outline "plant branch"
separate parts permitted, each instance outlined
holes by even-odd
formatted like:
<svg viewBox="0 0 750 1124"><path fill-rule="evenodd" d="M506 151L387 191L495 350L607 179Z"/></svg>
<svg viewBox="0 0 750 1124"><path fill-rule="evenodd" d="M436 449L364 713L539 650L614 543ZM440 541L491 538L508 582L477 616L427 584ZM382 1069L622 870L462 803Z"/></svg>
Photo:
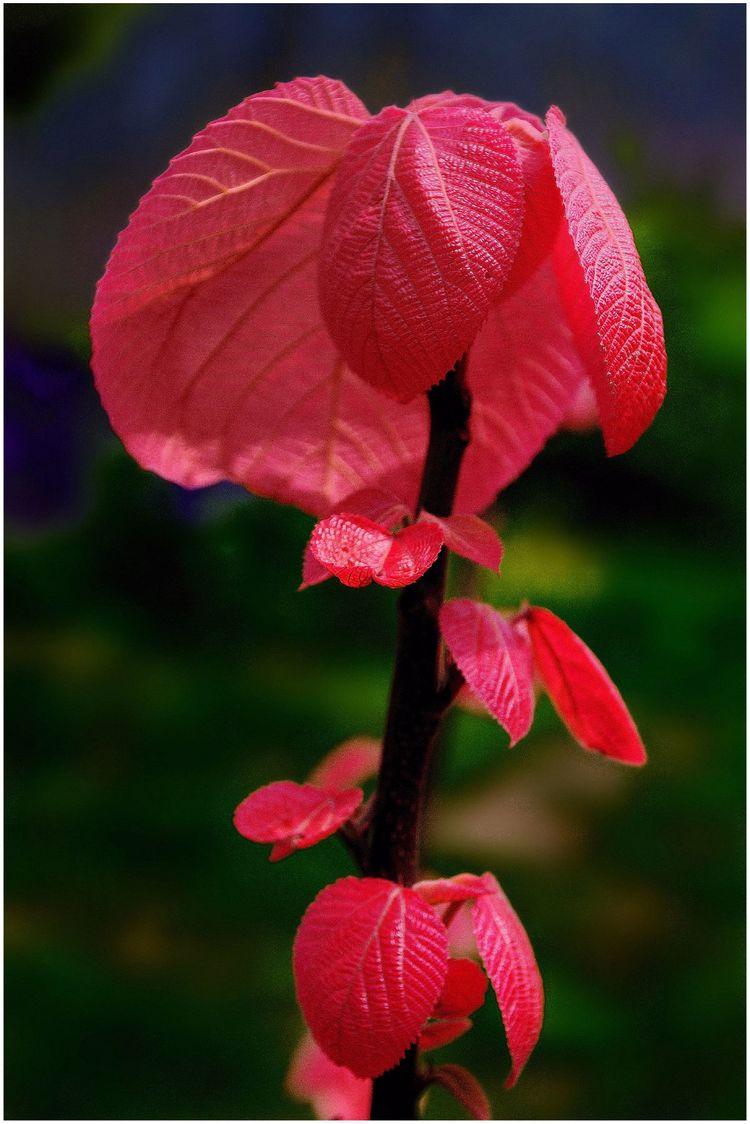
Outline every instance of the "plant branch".
<svg viewBox="0 0 750 1124"><path fill-rule="evenodd" d="M420 846L430 760L441 720L457 689L456 677L442 668L442 649L438 617L444 594L448 552L443 550L430 570L414 584L405 588L399 597L397 642L381 764L373 809L369 844L363 868L366 875L384 877L408 886L418 878ZM470 397L464 381L464 360L460 361L441 383L429 390L430 434L417 508L445 518L452 512L461 463L469 438ZM416 1069L416 1047L411 1047L400 1064L374 1081L371 1119L416 1119L421 1084Z"/></svg>

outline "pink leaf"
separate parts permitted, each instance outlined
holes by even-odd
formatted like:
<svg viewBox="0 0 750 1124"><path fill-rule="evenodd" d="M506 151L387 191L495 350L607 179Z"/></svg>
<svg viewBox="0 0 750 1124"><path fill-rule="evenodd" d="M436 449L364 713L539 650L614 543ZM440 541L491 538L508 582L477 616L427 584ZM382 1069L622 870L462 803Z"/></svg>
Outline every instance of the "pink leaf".
<svg viewBox="0 0 750 1124"><path fill-rule="evenodd" d="M493 893L478 898L472 907L472 919L477 944L483 963L493 985L505 1028L512 1065L511 1072L505 1084L508 1089L515 1084L538 1040L542 1025L544 1001L542 982L531 945L522 924L496 880L491 874L485 874L485 879Z"/></svg>
<svg viewBox="0 0 750 1124"><path fill-rule="evenodd" d="M294 969L298 999L313 1036L331 1060L352 1070L359 1077L374 1077L395 1065L417 1036L440 994L447 970L447 932L434 910L411 890L383 879L346 877L325 888L305 912L294 943Z"/></svg>
<svg viewBox="0 0 750 1124"><path fill-rule="evenodd" d="M460 874L449 878L444 878L423 880L414 884L412 888L429 904L434 905L471 900L477 896L488 892L484 879L472 874Z"/></svg>
<svg viewBox="0 0 750 1124"><path fill-rule="evenodd" d="M275 844L270 857L272 861L277 861L298 850L307 848L334 833L350 818L362 801L364 793L358 788L343 791L323 790L308 784L300 785L290 781L280 781L265 786L250 794L235 810L234 823L240 834L254 842Z"/></svg>
<svg viewBox="0 0 750 1124"><path fill-rule="evenodd" d="M510 270L522 228L523 186L513 143L504 128L482 109L436 104L414 110L389 107L370 120L353 136L342 159L328 206L320 275L321 308L330 333L349 365L369 383L404 403L440 380L466 350Z"/></svg>
<svg viewBox="0 0 750 1124"><path fill-rule="evenodd" d="M310 542L308 539L303 555L302 581L297 591L301 591L313 587L329 579L333 576L331 572L320 563L312 551Z"/></svg>
<svg viewBox="0 0 750 1124"><path fill-rule="evenodd" d="M452 1017L432 1020L425 1024L420 1034L418 1042L419 1050L424 1052L442 1047L451 1043L469 1031L473 1025L472 1020L467 1017Z"/></svg>
<svg viewBox="0 0 750 1124"><path fill-rule="evenodd" d="M443 533L433 524L422 523L408 526L394 535L385 527L364 516L341 512L319 522L314 529L308 546L309 552L324 568L337 577L345 585L358 588L369 584L374 580L381 585L397 588L414 582L434 563L443 545Z"/></svg>
<svg viewBox="0 0 750 1124"><path fill-rule="evenodd" d="M384 412L382 399L346 368L322 324L317 299L317 268L325 208L335 168L350 137L368 115L360 101L338 81L301 78L249 98L203 130L148 191L119 239L98 287L92 316L93 364L98 388L111 421L130 453L144 466L190 488L226 479L315 514L326 514L336 501L359 487L398 485L408 503L415 499L426 424L425 402Z"/></svg>
<svg viewBox="0 0 750 1124"><path fill-rule="evenodd" d="M466 958L449 959L448 970L442 992L433 1012L433 1018L466 1017L474 1012L483 1004L487 986L487 978L484 973L474 961Z"/></svg>
<svg viewBox="0 0 750 1124"><path fill-rule="evenodd" d="M558 713L576 740L585 748L596 751L630 765L644 765L646 753L638 731L618 690L597 658L578 636L563 621L547 610L535 607L528 610L524 616L531 641L536 669Z"/></svg>
<svg viewBox="0 0 750 1124"><path fill-rule="evenodd" d="M566 126L565 117L555 106L546 114L552 160L574 254L565 252L566 240L557 262L567 303L583 350L591 359L590 376L596 392L607 451L612 455L628 450L650 425L666 392L666 361L661 313L649 290L627 220L608 185Z"/></svg>
<svg viewBox="0 0 750 1124"><path fill-rule="evenodd" d="M310 775L309 782L320 788L342 790L361 784L377 773L380 763L382 749L381 742L371 737L359 736L347 740L333 749L319 763Z"/></svg>
<svg viewBox="0 0 750 1124"><path fill-rule="evenodd" d="M491 1107L484 1091L476 1078L467 1069L449 1062L432 1070L430 1077L430 1083L442 1085L466 1111L471 1119L482 1120L488 1120L492 1119Z"/></svg>
<svg viewBox="0 0 750 1124"><path fill-rule="evenodd" d="M301 1041L293 1057L286 1083L288 1093L295 1099L310 1103L317 1118L323 1120L369 1120L372 1094L372 1081L357 1077L347 1069L331 1062L308 1033Z"/></svg>
<svg viewBox="0 0 750 1124"><path fill-rule="evenodd" d="M433 564L437 558L443 545L443 535L438 527L428 524L415 524L406 527L395 535L393 545L385 561L381 573L375 575L375 580L384 585L394 588L399 588L412 583L423 575Z"/></svg>
<svg viewBox="0 0 750 1124"><path fill-rule="evenodd" d="M421 519L435 523L441 528L447 549L495 572L499 570L503 549L502 544L495 530L486 522L475 515L453 515L442 519L423 511Z"/></svg>
<svg viewBox="0 0 750 1124"><path fill-rule="evenodd" d="M338 506L337 510L365 516L377 523L384 525L389 529L411 515L411 510L404 502L394 495L375 488L369 488L358 491L344 498ZM336 514L334 510L328 514Z"/></svg>
<svg viewBox="0 0 750 1124"><path fill-rule="evenodd" d="M531 657L528 643L501 614L488 605L460 598L444 604L440 613L440 623L443 636L454 659L472 692L480 698L490 712L507 731L513 745L528 733L533 718L534 700Z"/></svg>
<svg viewBox="0 0 750 1124"><path fill-rule="evenodd" d="M467 381L472 397L471 430L472 439L463 461L455 506L458 512L481 512L526 467L560 425L569 410L587 369L563 310L558 283L550 263L544 263L514 294L495 301L468 354Z"/></svg>

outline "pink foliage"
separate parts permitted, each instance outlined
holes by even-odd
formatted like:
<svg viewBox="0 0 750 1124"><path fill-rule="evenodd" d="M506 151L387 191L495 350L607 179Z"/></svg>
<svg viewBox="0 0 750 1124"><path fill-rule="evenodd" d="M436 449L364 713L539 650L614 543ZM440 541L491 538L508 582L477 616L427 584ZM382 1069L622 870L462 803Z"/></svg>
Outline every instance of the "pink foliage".
<svg viewBox="0 0 750 1124"><path fill-rule="evenodd" d="M270 857L271 861L278 861L298 850L308 848L337 831L352 815L362 802L363 794L359 787L342 791L321 789L310 784L300 785L290 781L278 781L263 787L250 794L235 810L234 823L239 833L253 842L274 844Z"/></svg>
<svg viewBox="0 0 750 1124"><path fill-rule="evenodd" d="M596 656L566 624L548 610L534 607L526 611L524 617L533 649L535 667L558 713L574 737L585 748L596 751L630 765L643 765L646 761L646 752L637 729L618 690Z"/></svg>
<svg viewBox="0 0 750 1124"><path fill-rule="evenodd" d="M287 1089L290 1095L296 1099L311 1104L317 1118L323 1120L369 1120L372 1095L372 1081L355 1076L351 1071L330 1061L308 1032L302 1039L294 1054L287 1078Z"/></svg>
<svg viewBox="0 0 750 1124"><path fill-rule="evenodd" d="M429 904L435 905L472 900L477 896L489 892L483 879L478 876L470 874L462 874L447 878L429 879L416 882L412 888Z"/></svg>
<svg viewBox="0 0 750 1124"><path fill-rule="evenodd" d="M494 572L499 570L503 552L502 544L494 528L476 515L456 515L440 518L424 511L421 516L423 520L432 521L441 529L446 547L453 552Z"/></svg>
<svg viewBox="0 0 750 1124"><path fill-rule="evenodd" d="M335 747L319 763L310 775L309 782L320 788L343 790L363 783L378 772L381 757L382 747L380 740L364 736L359 736L348 740Z"/></svg>
<svg viewBox="0 0 750 1124"><path fill-rule="evenodd" d="M357 589L374 581L382 585L396 588L411 584L430 568L443 546L443 534L435 524L421 523L408 526L395 534L366 517L343 512L320 521L314 528L309 543L309 554L326 570L346 585ZM313 583L305 579L305 573L311 573L306 554L303 569L303 587Z"/></svg>
<svg viewBox="0 0 750 1124"><path fill-rule="evenodd" d="M489 1120L493 1118L490 1105L486 1095L476 1077L463 1067L451 1063L447 1063L435 1068L431 1073L430 1078L431 1083L440 1085L446 1089L466 1111L469 1118L477 1120Z"/></svg>
<svg viewBox="0 0 750 1124"><path fill-rule="evenodd" d="M294 970L298 999L313 1036L330 1059L361 1077L375 1077L396 1064L409 1046L416 1041L441 992L447 971L447 932L436 912L412 890L383 879L346 877L325 888L308 908L298 930L294 947Z"/></svg>
<svg viewBox="0 0 750 1124"><path fill-rule="evenodd" d="M472 907L472 919L477 944L483 963L493 985L504 1024L512 1063L511 1072L506 1082L507 1089L515 1084L537 1042L542 1024L544 1003L543 986L532 948L524 928L495 878L490 874L485 874L485 879L492 892L477 899Z"/></svg>
<svg viewBox="0 0 750 1124"><path fill-rule="evenodd" d="M443 989L433 1012L433 1018L464 1017L470 1015L480 1007L484 1001L487 985L487 978L475 961L467 958L456 958L449 960L448 969Z"/></svg>
<svg viewBox="0 0 750 1124"><path fill-rule="evenodd" d="M490 606L466 599L457 599L444 604L440 613L440 624L444 639L469 688L508 732L512 746L528 733L533 718L534 700L531 653L528 641L507 619Z"/></svg>

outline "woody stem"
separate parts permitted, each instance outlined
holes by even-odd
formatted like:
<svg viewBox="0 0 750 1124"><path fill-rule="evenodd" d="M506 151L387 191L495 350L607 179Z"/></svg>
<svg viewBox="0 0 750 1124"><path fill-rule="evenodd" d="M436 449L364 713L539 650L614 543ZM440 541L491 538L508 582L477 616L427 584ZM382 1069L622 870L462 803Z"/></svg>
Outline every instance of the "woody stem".
<svg viewBox="0 0 750 1124"><path fill-rule="evenodd" d="M441 644L438 616L444 595L447 561L444 549L432 567L414 584L405 588L399 597L397 640L381 765L372 816L369 844L363 864L364 874L387 878L408 886L417 879L422 828L430 761L442 718L449 705L452 692L446 688L441 660ZM470 397L464 381L464 359L429 393L430 433L417 508L441 517L451 515L462 459L469 440ZM398 1065L374 1081L371 1119L416 1119L418 1098L421 1088L416 1069L416 1047L412 1047Z"/></svg>

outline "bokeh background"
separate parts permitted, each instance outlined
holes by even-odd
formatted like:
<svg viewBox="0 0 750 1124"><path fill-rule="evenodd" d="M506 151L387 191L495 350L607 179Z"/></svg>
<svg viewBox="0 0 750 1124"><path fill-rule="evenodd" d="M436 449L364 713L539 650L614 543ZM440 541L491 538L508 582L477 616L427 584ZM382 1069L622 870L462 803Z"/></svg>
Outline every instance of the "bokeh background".
<svg viewBox="0 0 750 1124"><path fill-rule="evenodd" d="M302 595L295 593L309 518L225 486L190 494L138 469L111 434L88 374L87 316L94 286L119 229L152 179L198 128L250 93L299 74L324 73L347 80L372 109L446 87L519 102L537 113L556 101L623 201L665 320L670 360L670 394L654 426L629 456L607 462L598 434L556 436L528 472L502 495L494 515L507 547L502 578L482 577L478 593L501 606L528 598L561 613L602 658L633 708L651 754L646 770L627 771L575 748L544 700L531 737L510 753L502 730L482 716L455 715L446 733L431 824L430 863L442 872L493 869L531 932L549 999L542 1041L517 1090L501 1093L507 1061L498 1012L490 1002L470 1035L440 1055L471 1065L487 1085L500 1118L744 1118L744 61L743 5L173 5L6 5L6 200L7 1118L293 1118L309 1114L282 1090L287 1060L301 1029L291 981L290 947L297 920L320 886L352 869L336 839L274 868L230 827L232 807L253 787L279 777L302 779L318 757L343 737L382 729L394 635L394 594L379 587L355 593L333 583ZM428 1115L458 1115L449 1099L435 1092Z"/></svg>

